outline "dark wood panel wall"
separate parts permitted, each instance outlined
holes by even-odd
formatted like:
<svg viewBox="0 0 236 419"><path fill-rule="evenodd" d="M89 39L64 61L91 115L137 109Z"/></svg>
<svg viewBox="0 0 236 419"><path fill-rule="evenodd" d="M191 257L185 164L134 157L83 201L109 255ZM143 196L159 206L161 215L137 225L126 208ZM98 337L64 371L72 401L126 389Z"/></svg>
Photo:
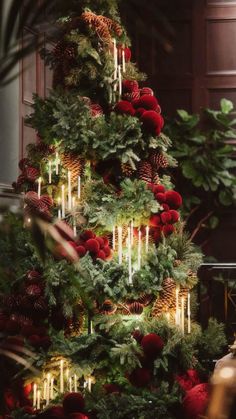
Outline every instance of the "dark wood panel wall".
<svg viewBox="0 0 236 419"><path fill-rule="evenodd" d="M134 54L139 66L148 76L148 82L154 87L162 105L164 114L174 114L177 108L183 108L193 111L198 111L202 107L208 106L217 108L221 98L226 97L236 102L236 55L235 51L236 39L236 1L230 0L226 1L220 0L174 0L170 1L150 0L141 12L137 11L137 19L131 19L132 14L128 14L127 19L128 28L134 47Z"/></svg>

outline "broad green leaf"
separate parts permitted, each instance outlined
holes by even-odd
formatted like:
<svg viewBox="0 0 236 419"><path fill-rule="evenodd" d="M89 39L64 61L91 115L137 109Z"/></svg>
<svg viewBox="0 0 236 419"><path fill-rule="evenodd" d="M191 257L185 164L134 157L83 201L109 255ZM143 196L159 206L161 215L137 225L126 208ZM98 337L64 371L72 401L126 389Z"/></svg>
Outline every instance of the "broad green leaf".
<svg viewBox="0 0 236 419"><path fill-rule="evenodd" d="M224 114L228 114L229 112L233 110L234 107L232 102L230 100L222 98L220 103L221 105L221 109Z"/></svg>
<svg viewBox="0 0 236 419"><path fill-rule="evenodd" d="M218 226L219 222L219 218L215 216L212 216L209 220L209 225L211 229L214 229Z"/></svg>
<svg viewBox="0 0 236 419"><path fill-rule="evenodd" d="M220 203L224 205L224 206L228 206L232 204L232 200L233 198L230 193L226 190L222 190L219 194L219 199Z"/></svg>

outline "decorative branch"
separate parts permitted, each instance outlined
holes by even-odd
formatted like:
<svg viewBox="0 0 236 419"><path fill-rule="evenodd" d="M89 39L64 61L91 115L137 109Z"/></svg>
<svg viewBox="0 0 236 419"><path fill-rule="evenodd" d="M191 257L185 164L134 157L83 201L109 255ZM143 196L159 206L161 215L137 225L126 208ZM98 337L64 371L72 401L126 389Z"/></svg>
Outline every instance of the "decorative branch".
<svg viewBox="0 0 236 419"><path fill-rule="evenodd" d="M211 211L199 221L196 227L193 231L191 235L190 240L192 241L198 233L202 226L204 222L210 218L210 217L214 212L215 211Z"/></svg>

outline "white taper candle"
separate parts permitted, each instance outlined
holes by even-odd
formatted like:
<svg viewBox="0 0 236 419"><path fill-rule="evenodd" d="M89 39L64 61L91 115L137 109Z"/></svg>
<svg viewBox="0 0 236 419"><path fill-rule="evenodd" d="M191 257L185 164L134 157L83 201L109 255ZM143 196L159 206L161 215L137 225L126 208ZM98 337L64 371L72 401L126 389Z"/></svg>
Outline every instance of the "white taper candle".
<svg viewBox="0 0 236 419"><path fill-rule="evenodd" d="M122 249L122 227L120 226L118 226L118 253L118 260L119 264L122 264L122 252L123 254Z"/></svg>

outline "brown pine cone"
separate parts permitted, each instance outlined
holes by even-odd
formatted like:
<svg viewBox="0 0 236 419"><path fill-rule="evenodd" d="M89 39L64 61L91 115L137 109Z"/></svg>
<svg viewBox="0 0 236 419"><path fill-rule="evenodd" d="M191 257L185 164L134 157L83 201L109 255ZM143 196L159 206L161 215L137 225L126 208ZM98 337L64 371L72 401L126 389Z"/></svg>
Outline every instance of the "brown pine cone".
<svg viewBox="0 0 236 419"><path fill-rule="evenodd" d="M66 169L70 171L71 171L71 176L72 182L76 182L78 177L82 175L84 171L85 165L85 160L77 155L78 154L68 153L64 153L62 156L62 162Z"/></svg>
<svg viewBox="0 0 236 419"><path fill-rule="evenodd" d="M26 167L26 168L23 173L28 181L34 183L38 178L40 174L39 170L33 167Z"/></svg>
<svg viewBox="0 0 236 419"><path fill-rule="evenodd" d="M163 313L166 312L175 305L175 295L176 285L173 279L171 278L166 278L163 282L162 287L163 285L163 288L159 295L159 296L154 303L152 312L153 316L157 317Z"/></svg>
<svg viewBox="0 0 236 419"><path fill-rule="evenodd" d="M131 166L129 163L122 163L121 166L122 174L127 177L128 177L132 176L135 172L135 171Z"/></svg>
<svg viewBox="0 0 236 419"><path fill-rule="evenodd" d="M100 313L103 314L107 315L112 314L114 314L117 309L117 307L115 306L111 300L105 300L100 309Z"/></svg>
<svg viewBox="0 0 236 419"><path fill-rule="evenodd" d="M49 208L51 208L53 205L53 199L48 195L43 195L40 197L40 201L44 204Z"/></svg>
<svg viewBox="0 0 236 419"><path fill-rule="evenodd" d="M27 158L23 158L19 161L18 165L20 169L20 170L24 171L26 168L27 167L30 165L30 160Z"/></svg>
<svg viewBox="0 0 236 419"><path fill-rule="evenodd" d="M141 302L136 301L132 303L127 307L129 308L129 312L132 314L136 314L138 315L142 314L143 310L143 304L139 303Z"/></svg>
<svg viewBox="0 0 236 419"><path fill-rule="evenodd" d="M145 293L143 294L139 297L138 302L139 302L145 306L147 306L152 302L154 298L153 294L147 294Z"/></svg>
<svg viewBox="0 0 236 419"><path fill-rule="evenodd" d="M152 183L152 167L150 162L146 161L140 161L138 165L138 178L142 180L143 180L148 183Z"/></svg>
<svg viewBox="0 0 236 419"><path fill-rule="evenodd" d="M149 160L152 166L157 170L160 168L164 168L168 167L168 161L166 157L161 153L155 150L153 150L149 155Z"/></svg>
<svg viewBox="0 0 236 419"><path fill-rule="evenodd" d="M33 299L37 299L40 295L41 297L42 292L42 288L36 284L31 284L33 285L28 285L25 290L26 295L31 298Z"/></svg>
<svg viewBox="0 0 236 419"><path fill-rule="evenodd" d="M138 89L137 91L129 92L123 94L123 99L127 101L132 102L132 101L140 98L140 93Z"/></svg>

